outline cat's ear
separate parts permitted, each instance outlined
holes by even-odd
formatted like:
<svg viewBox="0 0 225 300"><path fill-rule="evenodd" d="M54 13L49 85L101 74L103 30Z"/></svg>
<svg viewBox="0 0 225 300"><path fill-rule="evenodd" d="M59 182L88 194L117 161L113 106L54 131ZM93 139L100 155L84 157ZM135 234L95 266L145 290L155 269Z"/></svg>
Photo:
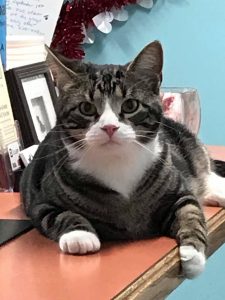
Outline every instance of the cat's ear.
<svg viewBox="0 0 225 300"><path fill-rule="evenodd" d="M77 77L77 74L68 67L65 65L68 64L69 60L58 53L52 50L48 47L45 44L45 46L47 53L46 61L52 73L57 85L59 88L63 88L66 84L70 83L73 79Z"/></svg>
<svg viewBox="0 0 225 300"><path fill-rule="evenodd" d="M146 46L137 56L128 66L127 69L128 73L130 71L134 72L143 70L150 71L155 73L161 77L163 64L163 51L160 42L156 41L154 41Z"/></svg>

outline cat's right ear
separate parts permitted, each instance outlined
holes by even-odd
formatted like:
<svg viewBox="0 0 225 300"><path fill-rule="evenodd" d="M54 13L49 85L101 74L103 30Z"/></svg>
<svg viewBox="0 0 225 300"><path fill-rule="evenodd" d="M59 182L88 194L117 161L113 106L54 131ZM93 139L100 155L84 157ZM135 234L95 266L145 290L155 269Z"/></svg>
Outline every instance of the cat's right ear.
<svg viewBox="0 0 225 300"><path fill-rule="evenodd" d="M76 73L74 72L65 65L68 59L67 59L58 53L52 50L46 45L45 46L47 53L46 61L52 73L57 86L59 89L63 89L63 88L77 77Z"/></svg>
<svg viewBox="0 0 225 300"><path fill-rule="evenodd" d="M136 72L143 71L143 69L146 73L151 72L152 72L156 74L161 78L162 74L163 60L163 50L161 45L159 41L154 41L146 46L127 67L127 72Z"/></svg>

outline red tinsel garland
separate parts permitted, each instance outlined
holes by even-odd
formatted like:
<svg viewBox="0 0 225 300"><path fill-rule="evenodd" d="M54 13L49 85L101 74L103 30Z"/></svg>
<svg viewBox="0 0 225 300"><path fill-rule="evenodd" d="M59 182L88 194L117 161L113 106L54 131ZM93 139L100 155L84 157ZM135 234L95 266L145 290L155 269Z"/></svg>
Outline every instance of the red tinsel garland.
<svg viewBox="0 0 225 300"><path fill-rule="evenodd" d="M84 51L81 46L84 38L84 35L82 30L82 26L88 27L93 24L92 18L102 12L106 11L110 11L113 7L119 9L128 4L135 4L137 0L74 0L73 3L67 2L63 4L57 24L51 46L53 48L57 48L57 50L65 56L71 58L82 59L85 55Z"/></svg>

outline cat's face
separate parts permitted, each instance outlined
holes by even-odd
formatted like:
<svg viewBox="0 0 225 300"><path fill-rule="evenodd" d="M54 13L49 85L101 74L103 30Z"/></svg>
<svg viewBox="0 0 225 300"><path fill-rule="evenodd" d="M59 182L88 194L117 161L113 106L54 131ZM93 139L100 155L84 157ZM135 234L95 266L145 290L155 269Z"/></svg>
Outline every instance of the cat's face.
<svg viewBox="0 0 225 300"><path fill-rule="evenodd" d="M75 141L82 141L82 145L89 147L94 147L97 151L101 151L111 154L136 144L146 144L152 141L157 135L159 129L162 112L159 94L159 89L161 81L162 61L162 50L161 46L158 42L154 42L145 47L132 63L122 66L108 65L100 66L67 60L61 57L55 58L51 52L49 57L50 66L56 79L59 88L60 96L57 107L57 114L58 122Z"/></svg>

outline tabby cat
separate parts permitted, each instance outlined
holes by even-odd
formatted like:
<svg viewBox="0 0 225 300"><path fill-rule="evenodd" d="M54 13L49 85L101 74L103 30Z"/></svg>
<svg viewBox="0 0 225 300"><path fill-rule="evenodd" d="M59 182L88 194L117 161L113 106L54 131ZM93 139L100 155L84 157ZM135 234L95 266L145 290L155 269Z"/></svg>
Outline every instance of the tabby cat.
<svg viewBox="0 0 225 300"><path fill-rule="evenodd" d="M225 180L214 172L215 167L202 144L183 126L163 116L160 95L160 86L162 78L163 53L161 44L156 41L146 46L132 62L123 66L109 65L97 65L69 60L49 50L47 61L56 80L59 91L59 98L56 105L57 123L40 145L34 159L24 172L21 183L21 194L25 210L36 228L47 237L58 242L61 250L66 253L83 254L99 251L102 241L111 240L135 240L164 235L176 238L178 243L183 274L190 279L197 275L204 269L207 240L207 231L204 217L201 207L202 203L211 199L225 207Z"/></svg>

